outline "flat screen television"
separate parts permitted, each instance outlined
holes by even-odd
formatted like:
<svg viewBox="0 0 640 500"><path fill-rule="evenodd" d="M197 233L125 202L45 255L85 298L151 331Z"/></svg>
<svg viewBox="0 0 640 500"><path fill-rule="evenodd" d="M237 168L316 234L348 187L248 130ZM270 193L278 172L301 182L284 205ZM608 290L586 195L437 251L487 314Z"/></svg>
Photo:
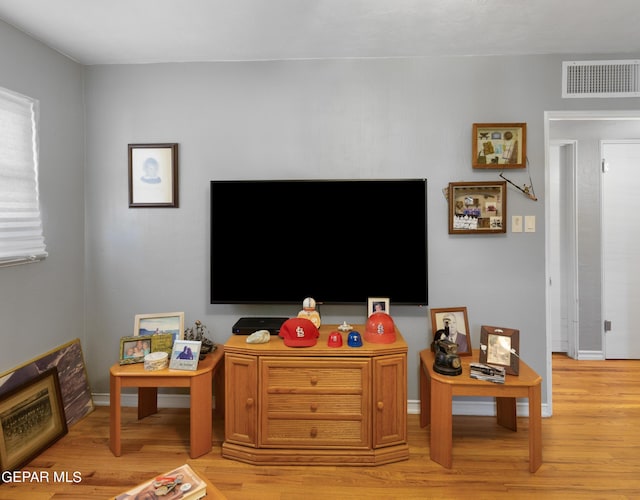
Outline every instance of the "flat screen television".
<svg viewBox="0 0 640 500"><path fill-rule="evenodd" d="M210 300L212 304L301 303L307 297L312 297L320 304L366 304L369 297L389 297L391 304L428 305L427 220L427 183L425 179L379 180L302 180L210 181Z"/></svg>

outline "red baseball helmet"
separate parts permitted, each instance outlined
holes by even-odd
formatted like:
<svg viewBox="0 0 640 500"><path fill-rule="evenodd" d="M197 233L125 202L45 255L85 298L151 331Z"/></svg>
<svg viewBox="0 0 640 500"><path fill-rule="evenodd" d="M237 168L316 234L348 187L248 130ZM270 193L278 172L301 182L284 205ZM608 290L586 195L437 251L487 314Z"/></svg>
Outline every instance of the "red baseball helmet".
<svg viewBox="0 0 640 500"><path fill-rule="evenodd" d="M387 313L381 312L377 312L370 315L367 321L364 337L366 341L373 343L383 343L383 344L395 342L396 338L395 326L392 318Z"/></svg>

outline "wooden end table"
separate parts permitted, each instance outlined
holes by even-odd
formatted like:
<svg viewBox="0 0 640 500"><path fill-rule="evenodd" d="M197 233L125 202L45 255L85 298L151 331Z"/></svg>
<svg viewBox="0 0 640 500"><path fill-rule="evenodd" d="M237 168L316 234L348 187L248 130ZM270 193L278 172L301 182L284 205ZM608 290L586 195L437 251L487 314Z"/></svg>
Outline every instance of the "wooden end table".
<svg viewBox="0 0 640 500"><path fill-rule="evenodd" d="M110 369L110 448L115 456L121 456L121 388L126 387L138 387L138 420L157 412L157 387L190 387L190 458L196 458L209 452L212 448L212 392L213 378L220 362L224 357L224 346L218 345L216 350L208 355L198 363L198 367L195 371L166 369L155 371L146 371L142 363L127 365L114 364ZM223 392L221 388L216 387L216 395Z"/></svg>
<svg viewBox="0 0 640 500"><path fill-rule="evenodd" d="M436 373L433 369L434 354L429 348L420 352L420 386L421 408L420 424L422 428L430 424L430 459L447 468L452 468L452 396L486 396L495 397L498 424L514 431L517 431L516 398L528 398L529 406L529 472L536 472L542 463L541 377L523 361L519 360L519 376L506 375L505 383L501 384L470 378L470 363L478 361L473 356L461 357L463 372L457 376L449 376Z"/></svg>

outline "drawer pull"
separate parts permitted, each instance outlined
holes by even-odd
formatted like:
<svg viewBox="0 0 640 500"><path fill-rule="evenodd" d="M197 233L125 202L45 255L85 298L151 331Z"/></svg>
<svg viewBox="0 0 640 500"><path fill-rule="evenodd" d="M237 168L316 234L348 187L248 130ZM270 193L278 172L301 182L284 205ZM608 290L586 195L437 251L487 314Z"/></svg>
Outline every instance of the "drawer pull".
<svg viewBox="0 0 640 500"><path fill-rule="evenodd" d="M318 432L317 429L318 428L312 427L310 431L310 436L313 438L317 437Z"/></svg>
<svg viewBox="0 0 640 500"><path fill-rule="evenodd" d="M377 404L377 409L379 410L383 410L384 408L384 403L381 401L380 400Z"/></svg>
<svg viewBox="0 0 640 500"><path fill-rule="evenodd" d="M315 403L311 403L310 408L310 409L312 412L316 412L318 408L318 404L314 402Z"/></svg>
<svg viewBox="0 0 640 500"><path fill-rule="evenodd" d="M246 402L246 406L249 407L253 407L254 403L254 399L252 398L248 398Z"/></svg>
<svg viewBox="0 0 640 500"><path fill-rule="evenodd" d="M318 381L318 377L314 375L310 379L311 385L317 385Z"/></svg>

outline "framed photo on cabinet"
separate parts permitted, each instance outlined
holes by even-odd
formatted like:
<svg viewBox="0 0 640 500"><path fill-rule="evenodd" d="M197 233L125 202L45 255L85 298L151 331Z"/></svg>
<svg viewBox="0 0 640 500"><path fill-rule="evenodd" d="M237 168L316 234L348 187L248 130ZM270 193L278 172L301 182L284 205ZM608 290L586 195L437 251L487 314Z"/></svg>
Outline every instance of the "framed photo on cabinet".
<svg viewBox="0 0 640 500"><path fill-rule="evenodd" d="M449 211L449 234L477 234L506 233L506 210L507 206L506 199L507 194L505 181L486 181L484 182L455 182L449 183L448 193Z"/></svg>
<svg viewBox="0 0 640 500"><path fill-rule="evenodd" d="M472 167L479 169L513 169L526 167L526 123L500 123L488 124L474 123L472 131Z"/></svg>

